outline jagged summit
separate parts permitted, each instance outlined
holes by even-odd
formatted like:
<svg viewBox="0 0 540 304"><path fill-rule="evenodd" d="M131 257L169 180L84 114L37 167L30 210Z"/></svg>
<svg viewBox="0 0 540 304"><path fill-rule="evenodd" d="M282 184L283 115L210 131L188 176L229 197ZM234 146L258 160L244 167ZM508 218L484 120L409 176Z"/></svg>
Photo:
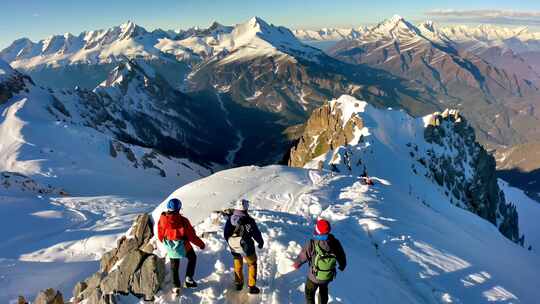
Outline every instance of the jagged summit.
<svg viewBox="0 0 540 304"><path fill-rule="evenodd" d="M101 87L110 87L122 85L125 81L131 78L135 77L139 77L143 81L147 81L147 79L153 78L156 76L155 72L148 64L143 61L131 60L127 60L127 61L119 63L117 67L112 70L109 74L109 77L98 86Z"/></svg>
<svg viewBox="0 0 540 304"><path fill-rule="evenodd" d="M368 31L371 33L392 33L397 30L403 30L416 31L416 27L411 23L407 21L402 17L398 15L395 15L390 18L385 20L373 27Z"/></svg>

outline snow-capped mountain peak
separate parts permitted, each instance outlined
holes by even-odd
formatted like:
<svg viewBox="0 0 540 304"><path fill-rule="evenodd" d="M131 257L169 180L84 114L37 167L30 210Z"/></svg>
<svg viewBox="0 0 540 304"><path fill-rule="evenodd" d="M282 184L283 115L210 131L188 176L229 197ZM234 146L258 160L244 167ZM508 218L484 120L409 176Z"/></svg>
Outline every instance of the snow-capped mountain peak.
<svg viewBox="0 0 540 304"><path fill-rule="evenodd" d="M390 18L385 20L374 27L369 31L372 32L376 32L391 33L395 31L396 30L403 29L410 30L414 31L416 29L414 25L413 25L407 21L402 17L398 15L395 15Z"/></svg>
<svg viewBox="0 0 540 304"><path fill-rule="evenodd" d="M287 54L292 56L310 60L316 60L316 57L322 55L322 51L306 45L300 42L292 32L287 27L277 26L268 23L259 17L253 17L246 22L236 25L229 34L226 34L219 37L219 44L214 49L215 53L226 53L230 54L222 59L220 63L228 63L240 60L247 60L263 56L270 56Z"/></svg>
<svg viewBox="0 0 540 304"><path fill-rule="evenodd" d="M142 27L137 25L133 22L131 21L127 21L119 26L120 30L121 30L121 34L119 38L122 39L132 38L141 35L145 34L148 32Z"/></svg>
<svg viewBox="0 0 540 304"><path fill-rule="evenodd" d="M98 86L102 88L111 87L115 87L122 84L131 74L136 74L143 77L147 77L146 76L143 71L142 71L136 66L131 62L127 62L121 63L115 68L110 72L109 77Z"/></svg>
<svg viewBox="0 0 540 304"><path fill-rule="evenodd" d="M232 43L236 48L254 42L254 39L259 38L273 45L279 44L280 42L291 43L297 42L296 38L287 28L274 26L269 24L259 17L253 17L246 22L235 26L230 37Z"/></svg>
<svg viewBox="0 0 540 304"><path fill-rule="evenodd" d="M156 74L153 68L149 66L144 61L128 60L121 63L109 73L108 77L93 90L96 93L102 95L108 95L116 99L120 99L128 95L134 100L139 100L148 99L147 95L159 89L158 86L154 86L157 81L164 85L161 80L156 80ZM139 88L147 88L144 90Z"/></svg>

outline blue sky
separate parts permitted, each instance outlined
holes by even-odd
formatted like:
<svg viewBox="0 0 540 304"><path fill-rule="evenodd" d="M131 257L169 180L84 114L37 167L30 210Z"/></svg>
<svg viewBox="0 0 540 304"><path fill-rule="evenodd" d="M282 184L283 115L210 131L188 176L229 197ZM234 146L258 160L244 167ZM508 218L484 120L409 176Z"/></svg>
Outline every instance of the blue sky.
<svg viewBox="0 0 540 304"><path fill-rule="evenodd" d="M295 28L344 27L376 23L397 13L412 21L431 19L442 22L459 23L476 23L480 22L499 23L514 25L531 25L537 28L540 24L540 0L503 1L499 0L459 0L439 2L431 0L368 0L252 0L248 1L232 0L101 0L0 0L0 48L5 47L15 39L22 37L26 37L36 40L55 34L69 32L77 34L85 30L107 28L130 20L149 29L158 27L168 29L184 28L196 25L206 26L215 20L225 24L233 24L242 22L252 16L257 15L272 23ZM501 15L494 16L493 12L502 12Z"/></svg>

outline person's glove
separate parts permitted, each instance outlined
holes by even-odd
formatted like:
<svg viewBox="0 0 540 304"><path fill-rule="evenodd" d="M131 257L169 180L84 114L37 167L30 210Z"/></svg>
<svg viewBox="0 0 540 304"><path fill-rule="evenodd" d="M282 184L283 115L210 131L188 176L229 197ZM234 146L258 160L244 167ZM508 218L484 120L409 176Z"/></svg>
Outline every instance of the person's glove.
<svg viewBox="0 0 540 304"><path fill-rule="evenodd" d="M261 249L263 248L264 243L262 242L260 243L258 243L258 248Z"/></svg>
<svg viewBox="0 0 540 304"><path fill-rule="evenodd" d="M206 244L205 246L204 242L200 248L202 250L204 250L206 248Z"/></svg>
<svg viewBox="0 0 540 304"><path fill-rule="evenodd" d="M345 269L345 267L340 265L338 268L340 271L344 271Z"/></svg>

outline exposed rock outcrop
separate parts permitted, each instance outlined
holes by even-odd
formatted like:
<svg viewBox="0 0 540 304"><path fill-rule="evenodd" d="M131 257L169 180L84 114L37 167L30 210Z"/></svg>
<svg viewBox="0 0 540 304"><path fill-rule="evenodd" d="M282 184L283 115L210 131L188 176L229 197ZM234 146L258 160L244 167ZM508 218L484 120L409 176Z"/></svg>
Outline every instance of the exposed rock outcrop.
<svg viewBox="0 0 540 304"><path fill-rule="evenodd" d="M34 302L34 304L64 304L64 302L62 294L58 291L51 288L45 290L40 292L37 296Z"/></svg>
<svg viewBox="0 0 540 304"><path fill-rule="evenodd" d="M74 287L73 294L75 304L86 299L88 304L96 304L109 303L115 294L132 294L140 298L151 299L160 289L165 277L165 264L164 260L153 254L153 247L151 243L153 236L153 230L151 218L148 214L138 215L127 235L119 239L116 248L104 254L100 261L100 270L93 275Z"/></svg>
<svg viewBox="0 0 540 304"><path fill-rule="evenodd" d="M3 71L3 73L9 73L8 75L0 78L0 106L16 94L21 91L26 89L26 83L32 83L32 81L29 77L18 72L14 70L10 69L9 71ZM0 66L1 64L7 65L6 63L0 62Z"/></svg>
<svg viewBox="0 0 540 304"><path fill-rule="evenodd" d="M297 144L291 150L288 165L292 167L303 167L306 163L315 158L337 148L348 144L354 137L354 128L363 129L363 122L361 118L357 116L352 116L344 125L342 121L342 114L340 108L332 109L331 104L327 104L315 110L306 123L305 129Z"/></svg>

